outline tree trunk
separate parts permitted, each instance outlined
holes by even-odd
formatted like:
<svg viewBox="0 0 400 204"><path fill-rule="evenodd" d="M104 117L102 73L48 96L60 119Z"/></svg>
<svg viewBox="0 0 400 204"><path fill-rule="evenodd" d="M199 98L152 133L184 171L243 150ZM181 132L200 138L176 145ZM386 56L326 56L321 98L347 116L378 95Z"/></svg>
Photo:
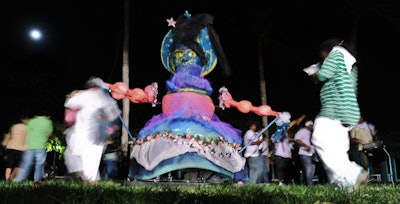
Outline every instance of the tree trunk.
<svg viewBox="0 0 400 204"><path fill-rule="evenodd" d="M267 105L266 86L266 84L264 74L263 54L263 34L261 34L258 38L257 44L258 64L259 75L260 85L261 103L263 105ZM262 123L264 127L268 124L268 120L267 116L263 116L262 119ZM267 135L268 135L268 130L264 133Z"/></svg>
<svg viewBox="0 0 400 204"><path fill-rule="evenodd" d="M123 58L122 71L123 77L122 75L123 83L124 83L129 86L129 0L124 0L124 23L123 52ZM122 106L123 106L122 110L123 120L125 121L127 129L129 130L129 118L130 106L130 102L128 98L124 98L122 102ZM127 156L128 150L128 133L127 131L124 127L122 131L121 142L121 149L124 156Z"/></svg>

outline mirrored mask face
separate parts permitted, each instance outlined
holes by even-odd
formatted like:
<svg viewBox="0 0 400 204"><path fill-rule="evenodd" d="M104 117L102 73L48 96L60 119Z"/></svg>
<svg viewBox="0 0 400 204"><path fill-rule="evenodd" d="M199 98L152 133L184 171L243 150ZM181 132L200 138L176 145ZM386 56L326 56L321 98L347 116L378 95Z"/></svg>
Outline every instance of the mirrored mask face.
<svg viewBox="0 0 400 204"><path fill-rule="evenodd" d="M201 30L199 34L193 42L200 46L197 48L203 52L199 55L198 50L189 48L190 47L181 42L174 42L174 37L172 29L166 34L163 40L161 48L161 56L162 62L165 68L171 73L175 73L178 68L187 65L196 65L201 67L202 71L201 75L204 76L211 72L215 67L217 63L217 57L213 47L212 43L208 34L208 28L206 27Z"/></svg>
<svg viewBox="0 0 400 204"><path fill-rule="evenodd" d="M180 67L186 65L197 65L201 67L202 65L201 60L193 50L186 46L181 44L180 44L178 45L177 45L175 50L172 53L169 60L170 66L174 68L173 69L175 72L179 66Z"/></svg>

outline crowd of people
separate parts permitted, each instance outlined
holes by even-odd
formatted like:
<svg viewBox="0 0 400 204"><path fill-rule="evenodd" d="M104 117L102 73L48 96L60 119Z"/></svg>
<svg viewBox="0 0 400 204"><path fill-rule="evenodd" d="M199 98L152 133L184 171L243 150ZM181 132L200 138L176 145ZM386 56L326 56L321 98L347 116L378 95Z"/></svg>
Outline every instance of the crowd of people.
<svg viewBox="0 0 400 204"><path fill-rule="evenodd" d="M20 182L28 179L32 172L33 174L34 187L38 187L44 178L45 170L45 166L47 155L47 151L46 146L49 138L52 134L54 129L53 122L50 115L47 111L42 111L30 118L27 116L22 116L18 122L11 126L10 130L3 139L2 145L5 147L5 151L4 160L6 168L5 173L5 179L8 181Z"/></svg>
<svg viewBox="0 0 400 204"><path fill-rule="evenodd" d="M244 144L246 148L244 155L246 159L246 171L243 172L235 179L240 181L240 184L267 184L274 183L278 185L295 184L314 185L315 183L322 184L326 184L325 171L316 171L316 166L322 166L311 142L311 138L313 129L313 120L308 120L305 122L298 121L298 124L293 125L283 126L286 130L278 137L274 137L274 134L271 138L262 135L258 138L253 138L259 135L260 127L258 123L253 121L250 122L247 130L244 135ZM277 132L282 133L278 129Z"/></svg>
<svg viewBox="0 0 400 204"><path fill-rule="evenodd" d="M240 180L240 184L246 183L251 184L268 184L273 183L278 185L293 184L311 185L332 183L326 171L326 169L312 142L312 138L314 129L314 124L313 120L307 120L294 130L291 135L289 130L286 137L280 137L278 141L267 137L261 137L247 146L248 149L244 155L247 160L246 169L236 180ZM373 124L366 121L361 117L359 123L348 132L349 141L347 155L348 160L355 165L360 166L367 172L374 172L379 174L380 170L378 165L372 166L371 161L379 163L383 158L374 158L380 155L373 155L379 153L379 146L373 146L372 152L367 146L377 141L376 135L378 131ZM244 135L244 144L247 144L254 135L257 135L259 129L256 122L251 122L249 128ZM252 163L255 158L261 160L256 164ZM269 156L261 158L264 154ZM355 189L345 189L350 191ZM268 172L264 174L260 172ZM266 177L261 175L268 175ZM384 178L383 180L389 180Z"/></svg>
<svg viewBox="0 0 400 204"><path fill-rule="evenodd" d="M115 100L112 100L98 83L100 83L97 78L88 80L85 85L84 89L78 91L74 91L67 95L65 103L66 115L68 110L75 110L73 114L74 121L65 122L67 127L64 133L65 135L66 149L63 154L65 164L68 174L87 183L94 184L98 182L102 177L106 180L117 178L118 156L118 138L120 127L117 119L120 113L120 110ZM21 182L33 178L34 183L34 187L38 187L45 178L45 168L47 161L47 144L54 131L54 125L51 119L51 114L46 111L43 111L32 117L29 117L24 115L14 124L10 128L9 132L5 134L2 144L5 150L4 156L5 172L4 177L6 181ZM100 173L100 166L104 170Z"/></svg>
<svg viewBox="0 0 400 204"><path fill-rule="evenodd" d="M246 164L239 179L241 184L265 184L276 183L277 185L294 184L310 185L331 183L333 178L327 174L325 165L322 161L323 157L319 156L312 141L314 129L314 120L301 121L305 118L304 114L296 123L278 124L277 129L279 137L260 134L261 126L257 121L248 121L248 128L243 135L243 146L246 148L243 155L246 159ZM68 127L65 132L67 147L63 157L70 177L79 179L90 184L94 184L101 180L114 180L129 178L134 178L135 172L133 167L138 164L132 158L128 175L119 175L121 158L120 138L115 135L106 139L93 136L99 134L98 125L99 111L111 118L116 118L120 111L114 100L110 100L102 88L91 80L85 84L85 89L78 91L74 91L67 95L65 104L66 110L80 109L75 112L75 121L68 123ZM44 178L44 170L47 153L46 148L46 143L53 132L53 123L48 112L43 112L31 118L22 115L5 136L2 145L6 148L4 178L8 181L20 182L32 178L36 188ZM363 148L364 144L371 143L376 132L375 127L360 117L357 125L348 132L348 136L350 147L346 153L349 161L355 166L360 166L366 171L370 168L369 159ZM357 155L351 150L356 150Z"/></svg>
<svg viewBox="0 0 400 204"><path fill-rule="evenodd" d="M296 129L291 135L289 130L277 142L265 135L255 139L260 130L260 124L256 121L249 121L248 128L244 133L244 139L243 144L246 148L243 156L246 158L246 167L241 176L241 184L265 184L276 183L277 185L294 184L310 185L327 183L326 174L324 167L318 169L322 164L311 141L314 126L313 119L298 123L298 127L290 127ZM48 113L44 112L30 119L24 115L20 117L19 121L10 127L10 131L5 136L2 144L7 150L6 159L5 180L19 182L28 179L34 166L32 178L35 186L39 186L44 177L44 163L46 159L45 143L52 132L52 123ZM95 183L101 180L120 180L125 179L124 175L119 175L121 158L119 137L113 137L101 142L102 151L90 158L97 163L90 163L93 170L84 170L81 155L70 152L74 147L71 138L72 124L66 132L68 145L63 157L70 177L80 179L88 183ZM358 139L356 149L358 153L364 152L361 144L372 142L372 138L376 133L375 127L360 117L359 124L349 132L349 137ZM349 159L363 166L367 171L369 167L368 158L364 159L363 154L354 154L349 150ZM133 178L135 173L129 168L130 175L126 176ZM362 136L363 130L368 130L368 136ZM32 126L40 127L36 132ZM73 96L68 94L67 100ZM135 166L135 161L130 162Z"/></svg>
<svg viewBox="0 0 400 204"><path fill-rule="evenodd" d="M322 83L320 94L321 109L317 116L304 122L280 121L275 132L271 137L259 133L261 127L257 122L249 121L248 130L244 133L242 146L246 147L243 158L233 151L237 161L227 157L223 158L228 171L219 164L207 163L209 168L230 175L235 172L235 179L243 183L254 184L275 182L279 185L295 182L313 186L316 173L318 171L318 181L333 184L339 189L352 191L369 181L368 158L363 151L363 145L372 142L373 128L363 121L357 99L357 83L358 72L355 48L352 44L334 39L330 39L322 43L320 50L321 62L304 70L316 83ZM83 89L74 91L67 95L64 105L66 112L66 149L64 154L65 164L69 174L89 184L95 184L102 179L107 180L117 177L119 156L119 146L115 138L121 125L113 122L119 118L120 110L116 102L103 87L104 83L98 78L90 78ZM35 186L39 186L44 177L44 168L47 154L46 144L55 129L49 113L42 112L31 118L23 117L16 125L12 126L3 144L6 148L6 163L5 178L9 181L20 182L28 179L34 166L33 179ZM215 67L211 66L204 70L191 62L182 61L185 66L169 67L169 43L162 55L167 69L177 73L168 84L172 93L182 93L168 96L179 101L180 97L193 100L193 92L197 98L195 103L210 103L211 111L204 109L210 116L192 121L184 120L179 121L169 118L162 114L140 131L142 142L146 140L160 124L168 124L173 121L181 125L190 125L195 124L199 127L207 127L202 125L205 120L210 124L206 129L210 135L210 130L226 131L226 139L241 140L236 137L237 131L213 116L214 110L209 97L204 95L210 94L212 89L208 81L204 80L203 76ZM222 158L216 158L211 154L193 155L190 149L184 149L189 153L183 156L172 147L168 154L183 159L192 158L205 162L205 156L216 163L221 163ZM155 165L147 155L157 158L158 155L150 154L145 155L136 148L135 157L141 159L140 164L148 164L147 174L152 175L163 171L162 167L150 169ZM191 17L190 13L184 13L173 27L180 25L190 25ZM349 156L350 144L356 144L360 161L354 161ZM135 178L134 157L131 161L128 177ZM192 50L191 55L192 61L201 64ZM203 15L206 24L213 20L209 15ZM245 160L245 167L236 173L239 165ZM163 143L153 147L158 154ZM181 45L179 48L190 50L194 48ZM101 174L100 167L103 163L106 170ZM192 88L199 84L206 90ZM171 39L163 42L172 42L172 34L165 35ZM222 139L223 148L229 147ZM171 114L181 111L170 109ZM139 147L147 152L148 146ZM164 162L165 167L171 167L170 163ZM169 140L155 140L155 143ZM193 108L186 114L192 114ZM175 148L184 148L181 144ZM174 62L180 62L178 57ZM206 56L201 59L207 61ZM203 147L199 142L199 149ZM326 173L326 180L322 178ZM175 32L181 31L175 28Z"/></svg>

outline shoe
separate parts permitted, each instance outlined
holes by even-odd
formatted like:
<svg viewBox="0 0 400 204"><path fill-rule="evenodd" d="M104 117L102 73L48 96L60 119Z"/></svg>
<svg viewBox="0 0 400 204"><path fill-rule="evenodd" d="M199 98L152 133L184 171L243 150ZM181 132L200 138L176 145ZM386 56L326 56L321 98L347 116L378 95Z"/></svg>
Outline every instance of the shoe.
<svg viewBox="0 0 400 204"><path fill-rule="evenodd" d="M331 183L332 187L333 186L335 191L345 191L347 190L348 192L352 192L353 188L353 185L349 182L346 180L342 178L338 178L334 179Z"/></svg>
<svg viewBox="0 0 400 204"><path fill-rule="evenodd" d="M362 171L358 177L355 183L352 188L354 189L352 190L356 190L358 189L360 185L365 184L367 183L369 179L369 175L368 171L364 170L362 170Z"/></svg>
<svg viewBox="0 0 400 204"><path fill-rule="evenodd" d="M236 186L240 186L244 185L244 182L242 181L237 181L236 184Z"/></svg>
<svg viewBox="0 0 400 204"><path fill-rule="evenodd" d="M85 180L82 182L86 185L93 185L94 186L99 185L99 181L97 180L93 181Z"/></svg>
<svg viewBox="0 0 400 204"><path fill-rule="evenodd" d="M126 182L137 182L137 179L135 178L131 178L127 177L126 180Z"/></svg>
<svg viewBox="0 0 400 204"><path fill-rule="evenodd" d="M33 189L36 189L40 187L42 182L40 181L36 181L38 182L34 182L32 186Z"/></svg>

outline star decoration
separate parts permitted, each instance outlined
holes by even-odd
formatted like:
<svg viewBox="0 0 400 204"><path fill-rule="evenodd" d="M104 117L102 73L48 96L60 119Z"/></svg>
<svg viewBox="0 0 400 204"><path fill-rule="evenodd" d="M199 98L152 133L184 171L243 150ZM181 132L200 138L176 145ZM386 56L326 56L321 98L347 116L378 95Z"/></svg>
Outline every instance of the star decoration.
<svg viewBox="0 0 400 204"><path fill-rule="evenodd" d="M173 18L172 16L170 19L166 19L167 23L168 21L168 26L171 26L175 28L176 22Z"/></svg>
<svg viewBox="0 0 400 204"><path fill-rule="evenodd" d="M190 19L191 15L187 10L186 10L184 14L184 16L188 19Z"/></svg>

